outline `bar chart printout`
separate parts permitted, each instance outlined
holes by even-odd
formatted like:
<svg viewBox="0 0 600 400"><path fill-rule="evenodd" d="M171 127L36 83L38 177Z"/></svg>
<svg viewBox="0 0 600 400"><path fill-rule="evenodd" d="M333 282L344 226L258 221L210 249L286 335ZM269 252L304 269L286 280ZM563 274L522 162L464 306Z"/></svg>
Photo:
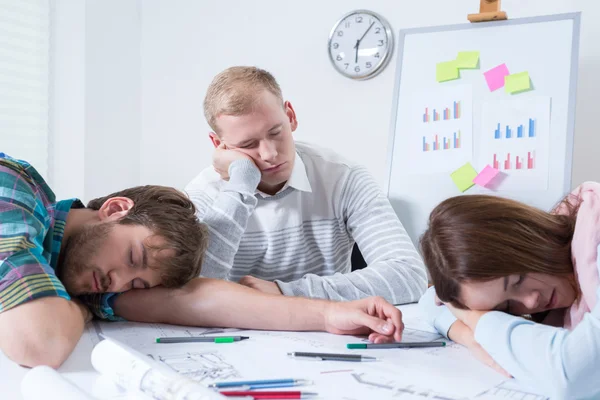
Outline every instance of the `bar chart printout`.
<svg viewBox="0 0 600 400"><path fill-rule="evenodd" d="M501 191L526 191L547 190L549 183L549 174L551 162L549 150L552 138L550 115L551 98L547 96L532 96L525 98L516 98L488 101L483 103L478 137L474 153L476 161L476 167L479 168L488 164L503 173L504 177L501 184L494 189Z"/></svg>
<svg viewBox="0 0 600 400"><path fill-rule="evenodd" d="M494 131L494 139L498 140L507 139L511 139L536 138L536 120L530 117L526 125L522 124L516 126L516 128L509 125L503 125L499 122L496 127Z"/></svg>
<svg viewBox="0 0 600 400"><path fill-rule="evenodd" d="M462 165L473 160L473 112L472 95L473 89L471 85L456 85L447 87L438 87L424 90L417 93L407 102L398 104L398 115L402 115L409 126L397 131L395 135L394 146L402 155L403 172L407 175L424 175L440 173L450 173L455 170L457 165Z"/></svg>
<svg viewBox="0 0 600 400"><path fill-rule="evenodd" d="M457 132L454 132L450 135L446 136L434 135L429 142L426 136L422 136L422 151L424 152L441 150L460 149L461 147L461 133L459 129Z"/></svg>
<svg viewBox="0 0 600 400"><path fill-rule="evenodd" d="M535 169L535 151L530 151L523 155L512 154L509 152L504 156L494 152L492 163L493 168L500 170L508 171L517 170L531 170Z"/></svg>
<svg viewBox="0 0 600 400"><path fill-rule="evenodd" d="M422 119L424 123L436 122L441 121L445 121L453 119L461 119L461 100L456 101L456 99L451 106L440 109L433 108L429 107L425 107Z"/></svg>

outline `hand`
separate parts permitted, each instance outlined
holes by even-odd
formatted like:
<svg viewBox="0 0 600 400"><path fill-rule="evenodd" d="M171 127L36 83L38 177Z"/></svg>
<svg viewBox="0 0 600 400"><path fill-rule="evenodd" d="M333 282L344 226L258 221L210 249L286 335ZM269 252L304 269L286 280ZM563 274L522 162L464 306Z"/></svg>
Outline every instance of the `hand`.
<svg viewBox="0 0 600 400"><path fill-rule="evenodd" d="M325 311L325 330L331 333L337 334L356 335L364 335L369 334L369 340L375 343L380 343L397 341L401 341L404 325L402 322L402 314L398 309L381 297L370 297L361 300L346 302L333 302L329 303Z"/></svg>
<svg viewBox="0 0 600 400"><path fill-rule="evenodd" d="M475 341L473 331L459 320L453 323L448 332L448 337L453 341L466 347L476 359L505 376L511 378L510 374L497 363L495 361L480 344Z"/></svg>
<svg viewBox="0 0 600 400"><path fill-rule="evenodd" d="M479 361L495 370L497 372L508 378L512 378L512 376L495 361L479 343L473 341L470 345L466 346L474 357L478 359Z"/></svg>
<svg viewBox="0 0 600 400"><path fill-rule="evenodd" d="M84 321L85 325L93 319L93 315L87 306L82 303L79 299L73 298L72 297L71 301L76 304L79 308L82 314Z"/></svg>
<svg viewBox="0 0 600 400"><path fill-rule="evenodd" d="M278 285L274 282L264 280L251 276L247 275L242 278L239 282L241 285L249 287L260 291L266 293L270 294L283 295Z"/></svg>
<svg viewBox="0 0 600 400"><path fill-rule="evenodd" d="M239 151L230 149L227 148L224 143L221 143L215 150L213 154L213 166L216 172L218 172L223 180L229 180L229 167L234 161L242 159L247 159L252 161L252 158L245 154Z"/></svg>
<svg viewBox="0 0 600 400"><path fill-rule="evenodd" d="M449 310L453 313L456 318L464 323L468 327L474 332L480 318L489 311L480 311L464 309L460 309L455 307L449 303L444 303Z"/></svg>

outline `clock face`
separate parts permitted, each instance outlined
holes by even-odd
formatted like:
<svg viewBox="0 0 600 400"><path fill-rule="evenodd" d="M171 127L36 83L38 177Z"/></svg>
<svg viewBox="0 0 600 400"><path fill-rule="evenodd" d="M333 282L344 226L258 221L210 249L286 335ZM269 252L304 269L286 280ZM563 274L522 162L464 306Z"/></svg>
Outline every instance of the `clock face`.
<svg viewBox="0 0 600 400"><path fill-rule="evenodd" d="M354 79L368 79L378 74L390 60L393 49L393 35L389 24L380 16L372 12L364 10L357 10L346 15L335 24L329 36L328 49L331 62L338 72L347 77Z"/></svg>

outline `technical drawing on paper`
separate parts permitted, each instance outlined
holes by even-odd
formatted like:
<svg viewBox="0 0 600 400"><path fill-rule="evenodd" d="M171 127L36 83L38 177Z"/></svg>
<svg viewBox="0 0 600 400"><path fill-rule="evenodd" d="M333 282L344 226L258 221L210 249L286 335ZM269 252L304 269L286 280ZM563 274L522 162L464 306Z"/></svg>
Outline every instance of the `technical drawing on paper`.
<svg viewBox="0 0 600 400"><path fill-rule="evenodd" d="M228 363L216 352L187 352L182 354L167 355L163 356L159 355L155 356L150 355L156 360L165 364L179 373L195 381L200 382L207 380L224 380L230 378L239 378L240 374L234 366Z"/></svg>
<svg viewBox="0 0 600 400"><path fill-rule="evenodd" d="M382 379L378 382L375 377L367 377L365 373L351 373L352 377L359 383L363 385L392 391L394 397L403 398L412 398L441 400L464 400L467 398L462 398L454 397L435 392L429 389L420 388L413 385L403 386L397 385L395 381L387 379Z"/></svg>
<svg viewBox="0 0 600 400"><path fill-rule="evenodd" d="M545 400L549 399L545 396L530 392L527 391L511 383L511 381L507 381L476 396L477 400L511 399L528 400Z"/></svg>

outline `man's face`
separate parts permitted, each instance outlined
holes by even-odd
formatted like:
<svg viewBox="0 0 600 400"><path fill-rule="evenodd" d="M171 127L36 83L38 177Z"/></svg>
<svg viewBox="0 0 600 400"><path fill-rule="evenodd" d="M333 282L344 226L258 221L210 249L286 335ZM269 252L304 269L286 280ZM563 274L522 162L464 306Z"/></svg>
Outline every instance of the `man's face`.
<svg viewBox="0 0 600 400"><path fill-rule="evenodd" d="M169 250L161 250L159 254L150 248L159 246L163 243L160 237L152 235L150 229L140 225L123 225L111 220L85 225L70 237L64 247L58 276L61 280L70 294L77 295L92 293L120 292L135 288L147 288L156 286L160 284L160 272L156 266L161 258L168 255Z"/></svg>
<svg viewBox="0 0 600 400"><path fill-rule="evenodd" d="M228 149L234 149L250 156L261 171L262 176L259 188L266 192L280 189L290 177L294 165L295 155L295 145L292 134L297 127L297 119L291 104L287 101L283 106L276 96L265 90L259 97L256 105L251 113L239 116L225 115L218 116L219 137L211 136L216 146L222 141Z"/></svg>

